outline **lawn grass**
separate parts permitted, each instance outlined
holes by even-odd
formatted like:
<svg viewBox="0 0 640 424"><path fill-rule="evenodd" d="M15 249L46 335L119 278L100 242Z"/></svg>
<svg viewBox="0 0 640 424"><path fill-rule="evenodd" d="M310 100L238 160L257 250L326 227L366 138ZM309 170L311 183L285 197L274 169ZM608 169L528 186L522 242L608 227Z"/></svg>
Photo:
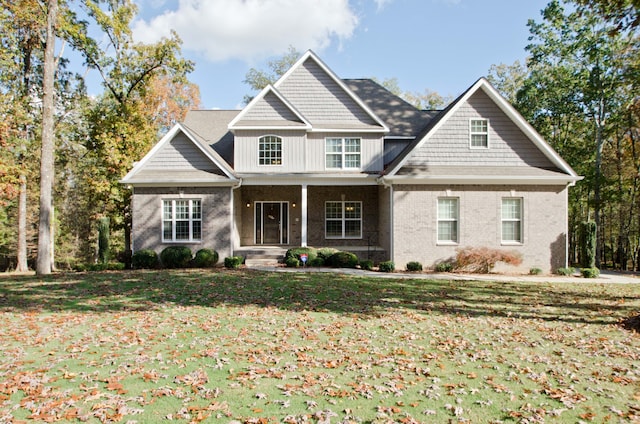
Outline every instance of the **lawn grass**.
<svg viewBox="0 0 640 424"><path fill-rule="evenodd" d="M370 278L334 274L185 270L60 274L47 277L1 275L0 285L0 423L34 421L155 423L159 421L268 423L273 422L469 422L476 423L599 422L640 422L640 334L622 327L619 322L640 312L640 284L526 283Z"/></svg>

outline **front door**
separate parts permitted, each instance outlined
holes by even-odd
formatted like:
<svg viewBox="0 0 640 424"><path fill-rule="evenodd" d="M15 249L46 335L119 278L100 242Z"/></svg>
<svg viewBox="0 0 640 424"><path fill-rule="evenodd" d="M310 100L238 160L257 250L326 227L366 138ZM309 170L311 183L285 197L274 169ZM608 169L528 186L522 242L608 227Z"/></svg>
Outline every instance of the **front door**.
<svg viewBox="0 0 640 424"><path fill-rule="evenodd" d="M256 244L273 245L288 244L288 202L255 202L255 236Z"/></svg>

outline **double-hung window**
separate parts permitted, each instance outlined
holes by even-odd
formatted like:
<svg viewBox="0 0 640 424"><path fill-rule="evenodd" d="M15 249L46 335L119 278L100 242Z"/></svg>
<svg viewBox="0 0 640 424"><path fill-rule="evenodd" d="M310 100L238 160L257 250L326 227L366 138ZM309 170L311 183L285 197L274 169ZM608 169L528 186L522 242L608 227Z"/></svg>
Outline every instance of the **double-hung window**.
<svg viewBox="0 0 640 424"><path fill-rule="evenodd" d="M344 201L329 201L325 203L325 234L326 238L343 239L349 239L362 238L362 202Z"/></svg>
<svg viewBox="0 0 640 424"><path fill-rule="evenodd" d="M438 198L437 223L437 241L440 243L458 243L459 203L458 198Z"/></svg>
<svg viewBox="0 0 640 424"><path fill-rule="evenodd" d="M282 165L282 139L277 136L264 136L259 139L259 165Z"/></svg>
<svg viewBox="0 0 640 424"><path fill-rule="evenodd" d="M470 119L470 144L471 148L489 148L489 123L487 119Z"/></svg>
<svg viewBox="0 0 640 424"><path fill-rule="evenodd" d="M187 242L200 241L202 236L202 217L201 200L197 199L173 199L171 200L163 200L163 213L162 228L163 242Z"/></svg>
<svg viewBox="0 0 640 424"><path fill-rule="evenodd" d="M523 217L522 198L503 198L502 201L501 210L502 242L507 244L512 243L522 243L523 241L522 231Z"/></svg>
<svg viewBox="0 0 640 424"><path fill-rule="evenodd" d="M361 138L325 138L325 165L327 169L356 169L361 167Z"/></svg>

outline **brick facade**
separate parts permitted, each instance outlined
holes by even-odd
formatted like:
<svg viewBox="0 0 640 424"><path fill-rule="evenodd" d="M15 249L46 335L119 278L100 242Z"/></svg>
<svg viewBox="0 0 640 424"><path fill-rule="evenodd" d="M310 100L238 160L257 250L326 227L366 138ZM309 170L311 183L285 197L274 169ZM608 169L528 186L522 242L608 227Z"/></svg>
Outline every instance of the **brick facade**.
<svg viewBox="0 0 640 424"><path fill-rule="evenodd" d="M457 247L480 246L517 251L522 254L523 262L518 271L526 271L532 267L538 267L548 273L565 266L567 221L565 213L557 213L567 210L567 188L562 186L441 186L403 185L394 187L393 198L393 258L398 268L402 268L410 261L419 261L427 267L455 257ZM516 245L509 245L501 243L501 198L515 197L523 199L523 243ZM459 199L459 242L454 245L437 242L437 202L439 197L453 197Z"/></svg>
<svg viewBox="0 0 640 424"><path fill-rule="evenodd" d="M193 253L202 248L212 248L219 253L220 258L232 255L231 232L231 189L227 187L191 187L179 188L165 187L161 188L143 187L135 187L132 200L133 247L134 252L143 249L153 249L158 253L166 247L173 245L184 245L190 248ZM202 241L195 243L168 243L162 241L162 201L166 199L202 199Z"/></svg>

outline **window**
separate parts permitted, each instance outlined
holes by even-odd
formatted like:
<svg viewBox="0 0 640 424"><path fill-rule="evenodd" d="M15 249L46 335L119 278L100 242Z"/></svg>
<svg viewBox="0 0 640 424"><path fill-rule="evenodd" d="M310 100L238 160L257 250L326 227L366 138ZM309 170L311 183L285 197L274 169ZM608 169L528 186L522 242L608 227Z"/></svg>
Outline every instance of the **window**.
<svg viewBox="0 0 640 424"><path fill-rule="evenodd" d="M282 139L277 136L264 136L259 139L259 165L282 165Z"/></svg>
<svg viewBox="0 0 640 424"><path fill-rule="evenodd" d="M522 235L522 198L503 198L502 201L501 213L502 227L502 243L522 243L523 240Z"/></svg>
<svg viewBox="0 0 640 424"><path fill-rule="evenodd" d="M488 120L484 119L470 119L470 144L471 148L488 148L489 144L489 134L488 129L489 125Z"/></svg>
<svg viewBox="0 0 640 424"><path fill-rule="evenodd" d="M185 241L185 242L200 241L202 236L202 221L201 200L195 199L163 200L163 210L162 233L164 242Z"/></svg>
<svg viewBox="0 0 640 424"><path fill-rule="evenodd" d="M361 163L361 138L327 138L325 141L326 163L326 168L333 169L348 169L359 168Z"/></svg>
<svg viewBox="0 0 640 424"><path fill-rule="evenodd" d="M342 201L334 202L325 202L325 211L326 227L325 232L326 238L362 238L362 202L356 202Z"/></svg>
<svg viewBox="0 0 640 424"><path fill-rule="evenodd" d="M458 198L438 198L437 223L437 241L445 243L458 243L458 228L459 206Z"/></svg>

